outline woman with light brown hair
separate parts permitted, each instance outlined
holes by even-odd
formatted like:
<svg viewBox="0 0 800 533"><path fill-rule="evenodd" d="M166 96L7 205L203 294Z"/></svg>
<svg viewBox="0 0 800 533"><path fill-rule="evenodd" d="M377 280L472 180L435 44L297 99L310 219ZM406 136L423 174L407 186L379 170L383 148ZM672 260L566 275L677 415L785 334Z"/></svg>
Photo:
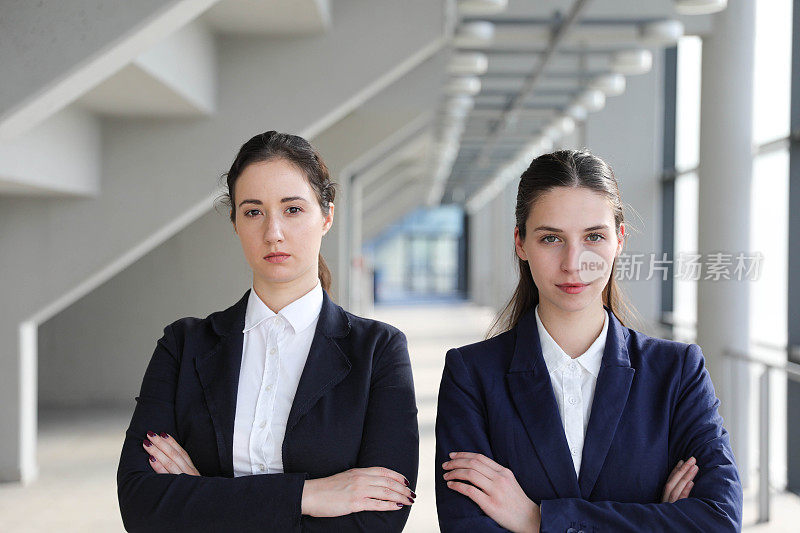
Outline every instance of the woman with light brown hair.
<svg viewBox="0 0 800 533"><path fill-rule="evenodd" d="M481 342L448 351L441 383L436 426L436 498L441 532L527 532L638 531L737 531L741 527L742 491L728 437L717 410L718 404L699 346L650 337L625 326L622 305L613 272L626 235L622 201L615 176L606 162L586 151L565 150L538 156L521 176L516 203L514 242L520 276L515 292L497 322L499 334Z"/></svg>

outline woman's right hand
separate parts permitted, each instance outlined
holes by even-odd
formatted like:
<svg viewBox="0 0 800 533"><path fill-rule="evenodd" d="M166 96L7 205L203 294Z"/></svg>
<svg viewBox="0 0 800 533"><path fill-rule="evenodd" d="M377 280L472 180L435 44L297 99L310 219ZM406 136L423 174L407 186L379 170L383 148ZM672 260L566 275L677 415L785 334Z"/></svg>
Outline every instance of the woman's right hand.
<svg viewBox="0 0 800 533"><path fill-rule="evenodd" d="M694 484L693 480L699 469L693 456L686 461L680 460L671 473L665 485L662 498L662 502L673 503L681 499L688 498L690 492Z"/></svg>
<svg viewBox="0 0 800 533"><path fill-rule="evenodd" d="M317 517L336 517L362 511L385 511L398 510L414 503L415 493L411 490L405 477L398 473L384 467L372 467L368 468L355 468L324 478L306 480L303 489L301 507L302 514Z"/></svg>

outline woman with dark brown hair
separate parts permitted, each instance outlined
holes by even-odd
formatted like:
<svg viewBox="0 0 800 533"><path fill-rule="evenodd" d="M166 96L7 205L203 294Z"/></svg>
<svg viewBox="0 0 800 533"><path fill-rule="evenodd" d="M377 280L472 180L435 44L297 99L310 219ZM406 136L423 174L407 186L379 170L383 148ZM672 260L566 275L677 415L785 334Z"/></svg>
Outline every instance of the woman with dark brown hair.
<svg viewBox="0 0 800 533"><path fill-rule="evenodd" d="M335 189L324 162L310 144L300 137L269 131L244 143L227 174L226 204L230 207L230 218L253 274L252 286L235 305L204 318L184 318L166 326L146 371L122 451L117 475L119 504L127 531L401 531L413 502L418 463L418 432L412 375L405 336L393 326L349 314L328 298L331 276L320 253L321 240L333 223Z"/></svg>
<svg viewBox="0 0 800 533"><path fill-rule="evenodd" d="M519 285L495 324L496 337L448 351L440 389L436 427L436 492L439 521L442 532L483 532L496 531L577 533L595 531L735 531L741 528L742 491L728 437L717 410L718 402L699 347L650 337L625 326L622 302L612 273L626 234L621 196L612 169L599 158L585 151L565 150L536 157L521 177L517 196L514 241L520 274Z"/></svg>

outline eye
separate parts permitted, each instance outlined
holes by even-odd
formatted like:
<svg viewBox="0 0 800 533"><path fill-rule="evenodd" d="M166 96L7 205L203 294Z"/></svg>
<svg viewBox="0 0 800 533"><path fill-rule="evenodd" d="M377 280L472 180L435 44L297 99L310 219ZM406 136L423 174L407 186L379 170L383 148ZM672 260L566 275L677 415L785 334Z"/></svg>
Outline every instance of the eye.
<svg viewBox="0 0 800 533"><path fill-rule="evenodd" d="M286 209L286 211L290 214L296 214L300 212L302 212L302 208L301 208L297 206L291 206Z"/></svg>
<svg viewBox="0 0 800 533"><path fill-rule="evenodd" d="M540 239L542 242L549 243L553 243L558 242L556 241L560 239L557 236L553 235L547 235Z"/></svg>
<svg viewBox="0 0 800 533"><path fill-rule="evenodd" d="M245 211L245 213L244 213L246 217L253 217L257 215L252 215L249 213L259 213L261 212L257 209L252 209Z"/></svg>
<svg viewBox="0 0 800 533"><path fill-rule="evenodd" d="M592 242L599 242L599 241L604 239L605 238L602 234L596 233L592 233L587 236L587 239L591 241Z"/></svg>

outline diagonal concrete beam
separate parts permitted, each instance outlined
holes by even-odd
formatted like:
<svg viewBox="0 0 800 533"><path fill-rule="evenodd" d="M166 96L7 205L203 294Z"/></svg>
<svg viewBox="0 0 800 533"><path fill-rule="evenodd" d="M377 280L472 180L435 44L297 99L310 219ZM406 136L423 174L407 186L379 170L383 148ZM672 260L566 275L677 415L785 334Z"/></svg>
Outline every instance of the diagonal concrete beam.
<svg viewBox="0 0 800 533"><path fill-rule="evenodd" d="M5 83L0 84L0 140L13 138L67 106L87 91L119 70L149 48L185 25L219 0L138 0L134 2L123 0L46 0L34 3L22 0L4 3L0 19L0 69Z"/></svg>

